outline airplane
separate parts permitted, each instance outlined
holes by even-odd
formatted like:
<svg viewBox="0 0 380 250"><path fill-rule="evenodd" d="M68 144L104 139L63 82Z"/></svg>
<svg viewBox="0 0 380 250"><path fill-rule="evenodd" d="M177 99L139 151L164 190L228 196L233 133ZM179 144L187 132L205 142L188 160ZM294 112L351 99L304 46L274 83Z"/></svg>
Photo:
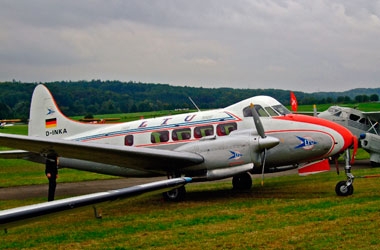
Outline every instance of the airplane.
<svg viewBox="0 0 380 250"><path fill-rule="evenodd" d="M339 106L331 106L325 111L319 113L318 117L330 120L339 124L345 127L351 131L360 141L360 146L370 154L370 162L373 167L380 167L380 128L379 124L380 120L380 111L370 112L363 112L356 108L352 108Z"/></svg>
<svg viewBox="0 0 380 250"><path fill-rule="evenodd" d="M20 119L2 119L4 120L0 120L0 129L2 129L6 127L13 126L15 122L19 122L22 120Z"/></svg>
<svg viewBox="0 0 380 250"><path fill-rule="evenodd" d="M298 167L301 174L330 170L326 162L329 157L346 152L346 164L345 169L347 180L338 182L335 188L336 195L345 196L352 195L354 177L351 172L352 161L349 148L357 148L357 138L346 128L336 123L321 118L304 115L293 114L277 100L268 96L255 96L231 105L226 108L160 117L115 124L91 124L74 121L66 117L59 109L51 93L44 85L40 84L36 86L32 96L28 132L28 136L0 133L0 145L18 149L0 152L0 158L20 158L44 164L46 155L52 151L59 155L59 168L69 168L125 177L142 177L167 176L169 182L171 178L177 179L183 177L190 178L192 182L210 181L232 177L233 188L239 190L252 188L251 174L263 174L270 171L282 171ZM184 185L164 193L165 199L177 201L183 200L186 192ZM186 183L191 182L186 178Z"/></svg>

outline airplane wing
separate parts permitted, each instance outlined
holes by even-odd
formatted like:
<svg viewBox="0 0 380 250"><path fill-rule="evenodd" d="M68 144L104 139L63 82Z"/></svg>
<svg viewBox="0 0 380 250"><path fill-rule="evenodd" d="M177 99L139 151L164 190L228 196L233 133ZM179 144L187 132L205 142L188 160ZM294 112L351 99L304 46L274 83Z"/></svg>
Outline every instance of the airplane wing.
<svg viewBox="0 0 380 250"><path fill-rule="evenodd" d="M364 112L362 113L368 117L366 118L380 122L380 112L378 111L375 111L371 112Z"/></svg>
<svg viewBox="0 0 380 250"><path fill-rule="evenodd" d="M52 139L0 133L0 145L12 148L25 150L37 154L43 154L53 150L61 157L71 158L90 161L107 164L139 170L161 172L165 172L201 163L205 160L199 154L188 152L179 152L175 151L149 148L132 147L93 143L72 141L61 139Z"/></svg>
<svg viewBox="0 0 380 250"><path fill-rule="evenodd" d="M160 192L167 191L180 187L192 181L192 179L188 177L176 178L143 184L126 188L108 191L106 192L101 192L64 199L20 207L0 211L0 229L8 230L8 228L23 224L31 220L34 220L39 217L54 213L60 212L104 202L139 195L143 193L160 190Z"/></svg>
<svg viewBox="0 0 380 250"><path fill-rule="evenodd" d="M23 150L3 150L5 151L0 151L0 158L7 159L20 159L27 158L31 153L27 151Z"/></svg>

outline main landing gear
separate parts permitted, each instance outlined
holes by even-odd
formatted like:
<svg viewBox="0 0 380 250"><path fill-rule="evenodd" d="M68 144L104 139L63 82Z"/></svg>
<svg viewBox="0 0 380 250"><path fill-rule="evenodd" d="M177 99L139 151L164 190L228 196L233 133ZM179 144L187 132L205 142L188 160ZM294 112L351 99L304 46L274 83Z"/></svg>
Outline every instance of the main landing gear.
<svg viewBox="0 0 380 250"><path fill-rule="evenodd" d="M252 185L252 179L249 173L245 172L245 173L240 174L233 177L232 182L233 188L237 190L246 190L251 189Z"/></svg>
<svg viewBox="0 0 380 250"><path fill-rule="evenodd" d="M339 196L348 196L353 194L354 190L353 184L354 178L354 177L351 172L350 157L350 150L348 149L346 149L345 158L345 163L346 163L345 167L345 171L347 178L347 180L338 182L335 188L336 194Z"/></svg>
<svg viewBox="0 0 380 250"><path fill-rule="evenodd" d="M186 191L185 186L184 186L177 188L163 193L163 196L166 201L172 201L177 202L182 201L184 200L186 195Z"/></svg>
<svg viewBox="0 0 380 250"><path fill-rule="evenodd" d="M163 193L163 196L164 200L169 201L179 202L184 200L186 195L186 190L185 186L181 186L181 187L174 189L171 190ZM175 174L168 174L168 179L174 178L181 177L181 174L177 173L173 173Z"/></svg>

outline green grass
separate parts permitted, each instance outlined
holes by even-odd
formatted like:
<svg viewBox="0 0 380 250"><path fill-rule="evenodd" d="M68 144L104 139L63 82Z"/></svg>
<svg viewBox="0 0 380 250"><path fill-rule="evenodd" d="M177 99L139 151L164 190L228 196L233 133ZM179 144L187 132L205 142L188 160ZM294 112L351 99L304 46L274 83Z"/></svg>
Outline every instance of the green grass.
<svg viewBox="0 0 380 250"><path fill-rule="evenodd" d="M330 172L301 178L295 175L267 178L263 188L256 184L252 190L244 192L232 191L230 181L187 185L188 194L186 202L168 203L163 201L160 195L148 195L99 205L103 213L103 219L94 219L91 207L75 210L65 214L44 218L37 222L20 227L12 228L0 237L0 245L2 249L52 249L202 249L333 249L378 249L380 245L378 237L378 222L380 218L380 183L378 179L355 179L355 193L350 197L336 197L334 190L335 184L345 177ZM379 174L380 169L355 170L356 175ZM33 198L24 202L40 201L42 198Z"/></svg>

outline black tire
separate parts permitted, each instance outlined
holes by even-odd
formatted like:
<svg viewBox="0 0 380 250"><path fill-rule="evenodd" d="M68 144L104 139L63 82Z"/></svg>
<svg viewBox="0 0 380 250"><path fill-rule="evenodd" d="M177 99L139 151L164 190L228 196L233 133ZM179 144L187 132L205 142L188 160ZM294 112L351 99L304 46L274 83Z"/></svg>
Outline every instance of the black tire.
<svg viewBox="0 0 380 250"><path fill-rule="evenodd" d="M252 185L252 179L250 175L251 174L246 173L242 173L242 174L237 175L233 177L232 182L233 188L237 190L246 190L251 189Z"/></svg>
<svg viewBox="0 0 380 250"><path fill-rule="evenodd" d="M348 196L353 194L354 188L352 184L348 186L346 185L346 181L342 181L338 182L335 188L335 191L338 196Z"/></svg>
<svg viewBox="0 0 380 250"><path fill-rule="evenodd" d="M164 199L167 201L171 201L176 202L183 201L185 198L186 194L186 190L184 186L177 188L164 193L163 194Z"/></svg>
<svg viewBox="0 0 380 250"><path fill-rule="evenodd" d="M371 166L375 168L376 168L380 167L380 163L373 161L371 161Z"/></svg>

